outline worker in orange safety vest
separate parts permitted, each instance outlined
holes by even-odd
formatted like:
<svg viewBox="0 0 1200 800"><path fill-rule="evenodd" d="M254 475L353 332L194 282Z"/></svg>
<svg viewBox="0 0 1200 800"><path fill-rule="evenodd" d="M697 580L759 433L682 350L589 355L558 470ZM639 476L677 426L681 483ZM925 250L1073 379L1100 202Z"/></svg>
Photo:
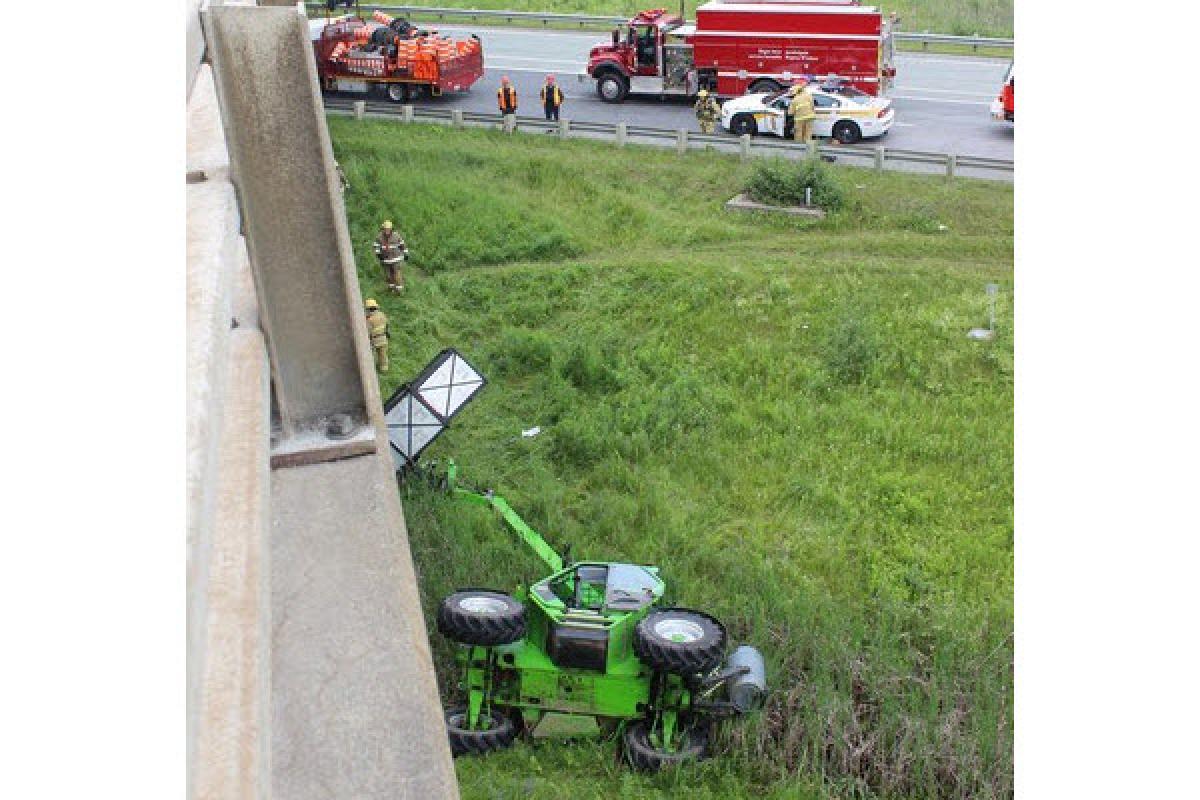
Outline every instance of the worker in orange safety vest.
<svg viewBox="0 0 1200 800"><path fill-rule="evenodd" d="M546 75L545 83L540 90L540 97L547 121L558 121L561 107L564 97L560 87L556 84L554 74Z"/></svg>
<svg viewBox="0 0 1200 800"><path fill-rule="evenodd" d="M512 132L516 127L516 116L518 104L517 92L512 85L508 76L502 76L501 81L501 86L497 93L499 110L502 116L502 126L505 132Z"/></svg>

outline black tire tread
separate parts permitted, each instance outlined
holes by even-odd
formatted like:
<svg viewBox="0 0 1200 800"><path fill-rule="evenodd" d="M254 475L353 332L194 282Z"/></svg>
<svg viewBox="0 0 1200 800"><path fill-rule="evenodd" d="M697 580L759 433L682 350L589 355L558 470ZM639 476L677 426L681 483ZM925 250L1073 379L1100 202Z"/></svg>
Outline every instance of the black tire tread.
<svg viewBox="0 0 1200 800"><path fill-rule="evenodd" d="M624 753L629 764L636 769L649 772L659 771L665 767L676 766L707 757L709 750L709 731L707 725L693 725L687 729L688 742L684 749L674 753L668 753L655 749L648 739L647 721L639 720L626 726L623 736Z"/></svg>
<svg viewBox="0 0 1200 800"><path fill-rule="evenodd" d="M463 755L482 755L509 747L514 743L518 733L517 728L512 719L493 709L490 714L491 718L499 723L491 728L481 731L466 730L452 725L451 720L455 715L465 715L466 707L454 707L445 711L445 718L450 747L454 758Z"/></svg>
<svg viewBox="0 0 1200 800"><path fill-rule="evenodd" d="M463 644L479 646L495 646L513 643L523 638L526 630L525 607L509 595L491 590L461 590L446 597L439 606L436 617L437 630L452 641ZM513 607L509 612L497 614L474 614L460 609L457 602L463 595L486 594L505 598Z"/></svg>
<svg viewBox="0 0 1200 800"><path fill-rule="evenodd" d="M636 625L634 634L633 649L638 658L656 670L683 675L694 675L708 672L719 665L724 655L726 636L724 628L718 620L706 613L684 608L667 608L654 611ZM656 618L668 614L697 616L715 626L718 635L711 638L689 643L667 642L650 633L650 626Z"/></svg>

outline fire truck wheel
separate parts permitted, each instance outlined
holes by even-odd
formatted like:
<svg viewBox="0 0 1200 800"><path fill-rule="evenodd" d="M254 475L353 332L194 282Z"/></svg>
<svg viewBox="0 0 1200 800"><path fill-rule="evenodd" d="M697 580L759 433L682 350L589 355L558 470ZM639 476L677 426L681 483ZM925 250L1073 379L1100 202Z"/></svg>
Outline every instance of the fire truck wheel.
<svg viewBox="0 0 1200 800"><path fill-rule="evenodd" d="M456 757L460 755L481 755L511 746L517 735L517 728L512 719L494 709L487 713L480 712L486 727L482 730L474 730L467 728L467 709L462 706L446 710L445 719L452 755Z"/></svg>
<svg viewBox="0 0 1200 800"><path fill-rule="evenodd" d="M753 83L749 88L748 93L771 93L780 91L783 87L774 80L766 79L761 79Z"/></svg>
<svg viewBox="0 0 1200 800"><path fill-rule="evenodd" d="M667 608L651 612L635 626L633 648L638 658L656 670L683 675L705 674L718 666L723 658L726 634L720 622L710 615L684 608Z"/></svg>
<svg viewBox="0 0 1200 800"><path fill-rule="evenodd" d="M730 122L730 131L735 135L740 136L745 134L754 135L757 133L757 126L753 116L749 114L736 114Z"/></svg>
<svg viewBox="0 0 1200 800"><path fill-rule="evenodd" d="M862 137L860 129L856 123L844 120L839 122L833 127L832 134L833 138L843 144L854 144L860 141Z"/></svg>
<svg viewBox="0 0 1200 800"><path fill-rule="evenodd" d="M392 83L387 85L387 93L388 99L395 103L399 103L403 104L409 102L410 98L410 94L408 85L403 83Z"/></svg>
<svg viewBox="0 0 1200 800"><path fill-rule="evenodd" d="M449 639L462 644L482 646L496 646L518 641L525 635L526 625L525 607L509 595L500 592L482 589L469 589L455 592L444 599L438 609L436 619L438 630Z"/></svg>
<svg viewBox="0 0 1200 800"><path fill-rule="evenodd" d="M628 81L619 73L608 71L597 78L597 93L604 102L619 103L623 101L627 95L629 90Z"/></svg>
<svg viewBox="0 0 1200 800"><path fill-rule="evenodd" d="M680 747L673 751L658 748L650 739L648 725L645 720L638 720L626 726L623 736L625 755L629 762L634 768L646 771L657 771L664 768L703 758L708 755L709 734L707 726L703 724L695 724L685 729Z"/></svg>

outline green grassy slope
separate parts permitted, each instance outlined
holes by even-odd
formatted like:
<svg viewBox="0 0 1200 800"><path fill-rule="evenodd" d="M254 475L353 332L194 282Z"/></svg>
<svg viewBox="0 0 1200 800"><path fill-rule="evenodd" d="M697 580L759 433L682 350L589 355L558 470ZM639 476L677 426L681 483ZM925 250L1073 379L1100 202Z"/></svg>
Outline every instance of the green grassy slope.
<svg viewBox="0 0 1200 800"><path fill-rule="evenodd" d="M537 743L457 765L465 797L1006 797L1012 794L1012 310L1012 186L839 169L853 207L820 223L727 214L720 204L738 190L748 168L732 158L490 133L331 118L334 145L352 186L346 197L363 291L379 299L393 322L392 371L382 382L385 394L444 346L456 345L475 361L492 383L427 455L456 458L468 483L494 487L555 544L571 543L575 556L659 564L675 602L709 611L724 620L734 641L754 643L765 653L774 692L762 716L724 729L717 759L673 775L639 776L614 763L614 743ZM541 577L540 564L488 515L414 488L405 491L405 507L428 620L439 597L461 584L507 587ZM383 217L394 218L414 250L408 294L386 297L369 244ZM1002 284L997 341L973 342L964 332L986 321L986 281ZM453 685L449 646L432 634L442 686ZM519 430L536 425L542 436L522 440Z"/></svg>

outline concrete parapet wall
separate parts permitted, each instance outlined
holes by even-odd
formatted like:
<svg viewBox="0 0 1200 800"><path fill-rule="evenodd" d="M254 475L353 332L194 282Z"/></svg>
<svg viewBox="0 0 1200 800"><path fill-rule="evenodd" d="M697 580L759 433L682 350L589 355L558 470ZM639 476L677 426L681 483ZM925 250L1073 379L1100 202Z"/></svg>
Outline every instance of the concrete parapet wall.
<svg viewBox="0 0 1200 800"><path fill-rule="evenodd" d="M304 132L285 124L270 135L256 124L288 117L290 105L315 99L315 89L263 104L241 93L240 78L294 82L298 66L313 81L311 58L296 9L215 9L230 22L230 41L280 48L286 34L304 46L242 60L245 50L227 51L215 68L199 63L200 53L221 51L196 40L198 3L188 1L187 193L187 739L189 799L457 798L458 794L391 457L374 445L387 437L328 135L318 105L302 109ZM351 410L370 448L313 457L321 463L276 467L280 411L300 407L310 416ZM242 230L256 231L260 260L252 261ZM230 165L230 135L240 141L240 161ZM242 115L224 105L233 95ZM288 202L271 202L272 189ZM286 387L293 402L280 403Z"/></svg>

